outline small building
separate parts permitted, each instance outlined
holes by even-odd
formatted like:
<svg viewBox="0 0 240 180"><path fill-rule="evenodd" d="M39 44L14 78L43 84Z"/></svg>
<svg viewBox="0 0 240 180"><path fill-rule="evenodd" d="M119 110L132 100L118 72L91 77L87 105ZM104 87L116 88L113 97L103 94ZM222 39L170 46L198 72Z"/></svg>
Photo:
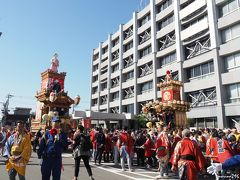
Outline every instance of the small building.
<svg viewBox="0 0 240 180"><path fill-rule="evenodd" d="M95 111L75 111L72 117L72 124L75 124L75 126L83 121L82 122L84 125L84 121L88 121L90 123L91 127L97 127L101 126L102 127L111 129L116 128L124 128L122 127L127 126L130 128L136 128L136 123L134 123L134 118L132 114L128 113L119 114L115 113L93 112Z"/></svg>
<svg viewBox="0 0 240 180"><path fill-rule="evenodd" d="M17 107L16 107L13 114L7 114L3 122L3 125L7 125L16 126L16 122L19 121L23 121L27 128L29 127L30 119L32 115L31 114L31 110L32 110L31 108Z"/></svg>

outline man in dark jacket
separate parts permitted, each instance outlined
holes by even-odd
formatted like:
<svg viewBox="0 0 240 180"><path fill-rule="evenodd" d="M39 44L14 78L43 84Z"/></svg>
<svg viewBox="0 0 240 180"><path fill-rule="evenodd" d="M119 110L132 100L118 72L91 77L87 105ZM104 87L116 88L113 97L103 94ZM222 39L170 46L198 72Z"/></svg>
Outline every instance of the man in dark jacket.
<svg viewBox="0 0 240 180"><path fill-rule="evenodd" d="M62 153L64 148L67 144L67 137L65 133L61 131L60 126L60 122L58 118L56 118L52 120L52 128L50 131L46 131L42 138L40 142L39 149L37 153L39 159L42 158L41 170L42 176L42 180L50 180L50 177L52 173L53 179L54 180L60 180L61 175L62 159Z"/></svg>
<svg viewBox="0 0 240 180"><path fill-rule="evenodd" d="M99 128L99 133L98 131L95 135L96 139L96 154L94 160L96 165L96 161L98 160L98 164L100 165L101 164L102 156L104 150L105 142L105 136L103 132L102 128Z"/></svg>

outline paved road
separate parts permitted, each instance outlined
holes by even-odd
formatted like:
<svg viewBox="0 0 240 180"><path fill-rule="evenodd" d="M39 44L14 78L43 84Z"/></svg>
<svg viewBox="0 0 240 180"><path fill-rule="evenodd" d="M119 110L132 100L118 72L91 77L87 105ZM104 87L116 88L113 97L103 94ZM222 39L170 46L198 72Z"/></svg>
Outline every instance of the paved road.
<svg viewBox="0 0 240 180"><path fill-rule="evenodd" d="M111 163L104 164L100 166L96 166L91 163L93 173L95 180L155 180L155 178L153 178L159 174L156 170L145 169L135 168L133 172L130 172L126 171L122 172L120 166L115 166ZM41 175L40 170L39 161L36 157L36 153L33 153L29 163L27 167L26 178L28 180L41 180ZM64 180L69 180L73 177L74 169L74 162L70 154L63 154L64 171L62 171L62 174L61 179ZM0 180L8 180L8 176L5 167L4 163L2 158L0 158ZM79 180L88 180L89 178L87 174L87 172L82 162L80 168ZM169 179L175 180L178 178L166 178Z"/></svg>

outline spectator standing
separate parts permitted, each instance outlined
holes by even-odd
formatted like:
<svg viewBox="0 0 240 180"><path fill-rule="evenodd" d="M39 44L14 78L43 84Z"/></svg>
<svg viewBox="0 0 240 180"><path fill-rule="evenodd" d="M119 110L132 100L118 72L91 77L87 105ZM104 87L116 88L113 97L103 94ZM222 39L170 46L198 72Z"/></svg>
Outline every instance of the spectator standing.
<svg viewBox="0 0 240 180"><path fill-rule="evenodd" d="M80 162L82 158L84 163L84 164L87 170L90 180L94 180L93 175L92 177L92 172L91 168L89 164L90 150L89 143L91 143L90 140L86 139L88 138L84 133L84 128L82 125L78 125L78 130L74 137L73 146L75 166L75 168L73 180L77 180L79 174Z"/></svg>

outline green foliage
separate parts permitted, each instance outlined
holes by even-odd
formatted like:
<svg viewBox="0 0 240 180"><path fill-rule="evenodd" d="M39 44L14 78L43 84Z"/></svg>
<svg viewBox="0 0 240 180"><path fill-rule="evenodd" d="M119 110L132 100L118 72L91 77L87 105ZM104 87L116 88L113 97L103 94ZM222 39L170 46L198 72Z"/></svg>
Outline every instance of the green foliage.
<svg viewBox="0 0 240 180"><path fill-rule="evenodd" d="M137 115L133 118L137 121L139 128L146 128L146 124L148 120L144 114L140 114L138 115Z"/></svg>

